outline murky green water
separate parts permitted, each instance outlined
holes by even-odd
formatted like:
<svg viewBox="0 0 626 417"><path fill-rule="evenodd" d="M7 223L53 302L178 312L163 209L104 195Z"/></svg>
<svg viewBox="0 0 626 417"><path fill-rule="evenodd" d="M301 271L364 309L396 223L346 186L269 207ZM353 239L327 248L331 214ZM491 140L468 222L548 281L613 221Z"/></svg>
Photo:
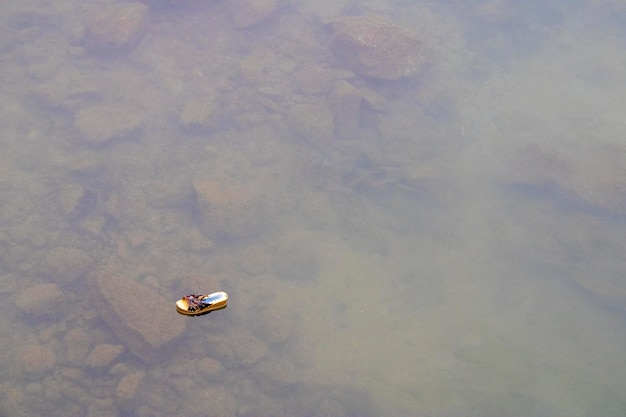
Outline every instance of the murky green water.
<svg viewBox="0 0 626 417"><path fill-rule="evenodd" d="M487 1L461 2L263 2L187 0L138 3L9 1L0 6L1 117L0 158L0 408L5 416L375 416L623 416L626 412L626 353L626 145L624 138L626 8L621 1L533 2ZM417 35L422 46L421 69L409 79L381 80L339 56L331 25L340 16L376 16ZM178 317L173 302L189 292L207 293L220 290L229 292L229 308L196 318Z"/></svg>

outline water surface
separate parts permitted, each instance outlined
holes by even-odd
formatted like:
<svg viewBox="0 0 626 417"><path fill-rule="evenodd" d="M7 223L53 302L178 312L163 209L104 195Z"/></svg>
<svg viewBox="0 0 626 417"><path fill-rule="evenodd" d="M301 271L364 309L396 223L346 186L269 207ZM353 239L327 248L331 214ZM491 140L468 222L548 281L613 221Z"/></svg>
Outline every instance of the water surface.
<svg viewBox="0 0 626 417"><path fill-rule="evenodd" d="M297 415L308 416L621 416L626 414L624 355L626 343L626 219L624 27L626 8L620 1L535 2L487 1L409 2L405 1L295 2L280 5L256 26L236 27L237 2L189 2L149 2L145 27L131 44L107 50L90 38L96 16L122 6L116 2L3 2L0 30L2 81L0 157L0 261L1 404L4 415L233 416ZM114 270L172 303L187 292L229 292L229 308L188 320L183 338L151 363L143 362L104 318L96 276ZM418 77L387 82L351 74L337 63L328 22L347 15L377 15L416 32L429 60ZM358 90L364 102L350 121L335 114L330 127L313 113L331 102L331 89L341 80Z"/></svg>

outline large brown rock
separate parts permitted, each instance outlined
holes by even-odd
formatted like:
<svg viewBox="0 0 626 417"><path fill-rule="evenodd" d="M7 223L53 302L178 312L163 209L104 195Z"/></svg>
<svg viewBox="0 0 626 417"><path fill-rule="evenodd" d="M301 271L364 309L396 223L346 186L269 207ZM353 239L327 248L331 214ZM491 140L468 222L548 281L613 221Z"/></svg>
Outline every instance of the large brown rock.
<svg viewBox="0 0 626 417"><path fill-rule="evenodd" d="M102 316L105 321L128 349L146 363L155 363L175 345L177 341L185 332L186 322L183 316L177 314L173 302L164 298L152 289L124 275L106 272L98 273L95 281L98 295L98 306Z"/></svg>
<svg viewBox="0 0 626 417"><path fill-rule="evenodd" d="M353 71L363 76L391 80L414 76L419 72L423 65L423 59L424 51L421 43L415 33L381 17L371 16L361 16L357 17L347 17L336 20L333 24L333 37L341 63Z"/></svg>

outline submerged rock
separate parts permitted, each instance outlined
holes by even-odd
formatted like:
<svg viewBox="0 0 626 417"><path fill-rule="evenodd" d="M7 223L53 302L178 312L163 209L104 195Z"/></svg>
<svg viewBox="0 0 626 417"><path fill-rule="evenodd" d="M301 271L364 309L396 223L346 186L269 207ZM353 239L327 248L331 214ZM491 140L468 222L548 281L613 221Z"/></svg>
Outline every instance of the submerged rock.
<svg viewBox="0 0 626 417"><path fill-rule="evenodd" d="M28 345L20 348L20 350L17 356L18 361L22 366L24 371L29 374L37 375L41 375L50 370L56 365L57 360L56 353L51 349L47 347L39 345Z"/></svg>
<svg viewBox="0 0 626 417"><path fill-rule="evenodd" d="M211 345L213 355L223 364L227 367L250 367L254 365L267 355L269 351L268 345L262 340L246 330L242 329L243 330L231 333L228 338L216 336L207 336L207 342Z"/></svg>
<svg viewBox="0 0 626 417"><path fill-rule="evenodd" d="M336 136L349 138L356 130L359 123L361 104L363 100L363 96L360 91L345 80L338 80L335 84L328 97L328 104L333 116L335 131Z"/></svg>
<svg viewBox="0 0 626 417"><path fill-rule="evenodd" d="M327 105L314 103L298 104L292 107L289 112L289 124L292 132L312 145L318 147L325 147L333 140L334 134L334 125L333 116Z"/></svg>
<svg viewBox="0 0 626 417"><path fill-rule="evenodd" d="M77 184L70 184L63 186L59 198L60 207L63 214L68 218L72 219L82 217L82 207L88 198L88 195L85 189L81 186Z"/></svg>
<svg viewBox="0 0 626 417"><path fill-rule="evenodd" d="M93 265L93 259L86 253L78 249L58 247L51 250L45 257L40 265L41 273L55 282L62 285L72 283L78 280L87 274Z"/></svg>
<svg viewBox="0 0 626 417"><path fill-rule="evenodd" d="M626 157L626 146L616 144L596 142L592 144L582 143L570 143L568 147L561 149L538 143L530 143L519 149L512 157L505 173L505 182L536 190L552 189L551 198L572 204L582 209L622 216L626 214L626 172L623 168L623 162Z"/></svg>
<svg viewBox="0 0 626 417"><path fill-rule="evenodd" d="M185 102L179 114L179 121L183 126L190 127L194 127L204 129L213 129L219 127L221 117L220 114L220 104L214 95L209 95L201 99L196 99Z"/></svg>
<svg viewBox="0 0 626 417"><path fill-rule="evenodd" d="M336 20L333 24L333 38L335 42L339 59L343 65L362 76L391 80L414 76L422 69L424 62L423 56L424 52L423 47L416 34L411 31L383 18L374 16L361 16L357 17L347 17Z"/></svg>
<svg viewBox="0 0 626 417"><path fill-rule="evenodd" d="M96 287L99 302L98 306L102 317L128 349L146 363L155 363L164 354L175 346L178 338L185 333L186 323L183 317L175 314L172 302L167 300L152 289L126 276L105 272L98 274L96 280Z"/></svg>
<svg viewBox="0 0 626 417"><path fill-rule="evenodd" d="M21 291L15 302L18 308L25 313L37 316L54 316L65 310L65 304L66 298L61 289L57 284L50 283L32 286Z"/></svg>
<svg viewBox="0 0 626 417"><path fill-rule="evenodd" d="M88 24L89 41L90 45L101 48L112 49L125 48L135 45L141 36L148 19L148 6L142 3L136 2L126 4L120 4L113 8L102 11L95 15Z"/></svg>
<svg viewBox="0 0 626 417"><path fill-rule="evenodd" d="M79 328L74 328L64 333L64 348L63 346L64 357L66 361L73 365L79 365L87 355L93 342L93 337L87 332Z"/></svg>
<svg viewBox="0 0 626 417"><path fill-rule="evenodd" d="M108 104L102 104L80 110L75 114L75 125L81 134L80 139L87 143L98 144L104 143L114 139L119 139L128 137L131 133L139 129L143 122L142 116L134 109L124 105Z"/></svg>
<svg viewBox="0 0 626 417"><path fill-rule="evenodd" d="M293 362L285 358L281 359L264 361L257 365L252 373L254 379L258 381L261 390L269 395L284 395L294 388L302 379L302 372L295 366Z"/></svg>
<svg viewBox="0 0 626 417"><path fill-rule="evenodd" d="M192 184L198 207L202 229L205 235L212 239L235 239L253 236L261 233L265 226L266 216L263 202L260 195L252 188L231 178L224 178L220 180L198 177L193 180Z"/></svg>
<svg viewBox="0 0 626 417"><path fill-rule="evenodd" d="M85 364L87 367L97 369L109 366L124 352L124 347L120 345L104 344L105 343L94 346L94 348L85 359Z"/></svg>
<svg viewBox="0 0 626 417"><path fill-rule="evenodd" d="M230 0L234 25L238 28L246 28L257 24L268 18L274 11L277 5L277 0Z"/></svg>
<svg viewBox="0 0 626 417"><path fill-rule="evenodd" d="M123 410L128 411L132 410L136 406L138 401L137 392L145 376L145 371L138 371L125 375L119 382L115 391L115 397L117 405Z"/></svg>

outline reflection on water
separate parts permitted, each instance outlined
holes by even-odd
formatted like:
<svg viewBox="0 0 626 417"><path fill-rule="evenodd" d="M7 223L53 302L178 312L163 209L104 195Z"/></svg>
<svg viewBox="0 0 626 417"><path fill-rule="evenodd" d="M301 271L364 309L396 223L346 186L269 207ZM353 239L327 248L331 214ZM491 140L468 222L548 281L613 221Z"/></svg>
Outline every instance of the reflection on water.
<svg viewBox="0 0 626 417"><path fill-rule="evenodd" d="M110 2L91 4L70 0L59 3L4 1L0 34L2 89L0 276L1 315L0 404L3 415L98 416L419 415L464 416L621 416L626 414L624 348L626 343L625 218L623 28L626 9L620 1L528 2L523 6L504 0L464 2L345 1L319 2L178 1ZM184 294L229 292L229 308L200 317L178 316L174 302Z"/></svg>

